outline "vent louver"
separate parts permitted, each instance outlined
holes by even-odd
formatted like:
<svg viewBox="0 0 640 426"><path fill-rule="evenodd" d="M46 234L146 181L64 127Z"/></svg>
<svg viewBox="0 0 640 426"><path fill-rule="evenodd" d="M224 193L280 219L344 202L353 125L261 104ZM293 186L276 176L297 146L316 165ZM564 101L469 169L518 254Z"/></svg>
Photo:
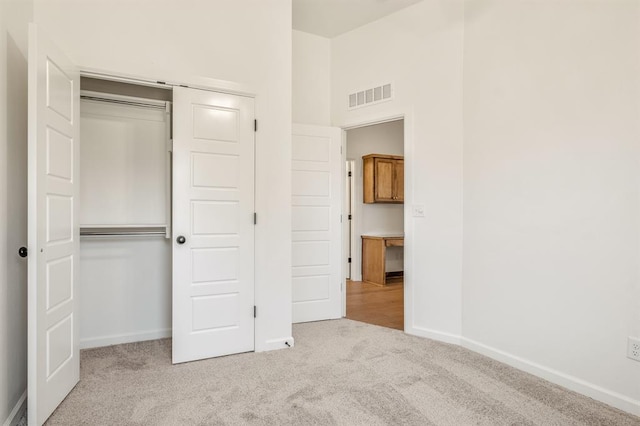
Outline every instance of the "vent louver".
<svg viewBox="0 0 640 426"><path fill-rule="evenodd" d="M392 87L390 83L356 92L348 95L348 108L353 109L378 103L392 99Z"/></svg>

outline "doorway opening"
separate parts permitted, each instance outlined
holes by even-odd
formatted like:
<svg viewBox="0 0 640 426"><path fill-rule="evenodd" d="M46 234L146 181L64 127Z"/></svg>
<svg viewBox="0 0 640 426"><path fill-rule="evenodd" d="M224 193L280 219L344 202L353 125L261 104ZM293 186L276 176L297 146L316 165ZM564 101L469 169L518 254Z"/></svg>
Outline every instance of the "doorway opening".
<svg viewBox="0 0 640 426"><path fill-rule="evenodd" d="M78 315L80 347L87 348L172 337L172 363L178 363L254 350L254 219L255 154L253 98L184 87L154 87L82 77L80 99L80 148L79 161L79 283L83 296Z"/></svg>
<svg viewBox="0 0 640 426"><path fill-rule="evenodd" d="M404 330L404 119L400 119L346 130L346 154L345 211L348 219L344 228L346 257L346 318L386 327Z"/></svg>
<svg viewBox="0 0 640 426"><path fill-rule="evenodd" d="M171 154L170 149L173 93L170 89L81 77L80 120L80 220L79 285L82 296L78 317L81 349L171 337L172 251L171 234Z"/></svg>

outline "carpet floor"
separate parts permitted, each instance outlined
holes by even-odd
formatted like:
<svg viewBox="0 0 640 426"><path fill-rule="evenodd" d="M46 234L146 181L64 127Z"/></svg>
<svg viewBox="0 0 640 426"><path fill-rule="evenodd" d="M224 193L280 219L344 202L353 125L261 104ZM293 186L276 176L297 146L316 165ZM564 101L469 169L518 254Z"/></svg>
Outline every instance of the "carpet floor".
<svg viewBox="0 0 640 426"><path fill-rule="evenodd" d="M294 325L295 348L261 353L250 353L176 365L171 364L170 339L114 346L81 351L81 381L48 420L49 425L369 425L640 425L640 418L628 414L462 348L408 335L398 331L344 319Z"/></svg>

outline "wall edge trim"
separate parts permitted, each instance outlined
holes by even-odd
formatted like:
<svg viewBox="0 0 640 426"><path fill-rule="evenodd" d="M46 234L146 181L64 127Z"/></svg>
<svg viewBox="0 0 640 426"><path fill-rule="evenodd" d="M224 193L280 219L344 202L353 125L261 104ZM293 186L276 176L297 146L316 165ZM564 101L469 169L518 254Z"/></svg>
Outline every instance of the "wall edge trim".
<svg viewBox="0 0 640 426"><path fill-rule="evenodd" d="M293 348L295 345L295 339L291 336L287 337L267 340L260 345L256 345L254 352L263 352L275 350ZM287 346L285 342L289 343L290 346Z"/></svg>
<svg viewBox="0 0 640 426"><path fill-rule="evenodd" d="M3 426L15 426L21 418L26 411L27 395L27 390L25 390L11 411L8 417L3 424Z"/></svg>
<svg viewBox="0 0 640 426"><path fill-rule="evenodd" d="M172 336L172 328L163 328L165 329L152 330L148 330L140 332L128 333L80 339L80 349L87 349L107 346L121 344L168 338Z"/></svg>
<svg viewBox="0 0 640 426"><path fill-rule="evenodd" d="M446 343L457 345L461 345L461 336L454 334L431 329L424 328L422 327L414 326L412 327L405 328L405 333L416 336L430 339Z"/></svg>
<svg viewBox="0 0 640 426"><path fill-rule="evenodd" d="M481 343L468 338L461 337L461 346L468 349L548 381L621 410L635 415L640 416L640 401L633 399L621 394L551 368L542 365Z"/></svg>

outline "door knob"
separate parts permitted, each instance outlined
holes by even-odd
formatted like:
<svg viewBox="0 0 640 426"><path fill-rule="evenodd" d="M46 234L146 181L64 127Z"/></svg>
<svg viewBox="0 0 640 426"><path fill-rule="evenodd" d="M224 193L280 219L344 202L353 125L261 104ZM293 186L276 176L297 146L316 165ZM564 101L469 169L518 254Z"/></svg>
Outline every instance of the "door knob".
<svg viewBox="0 0 640 426"><path fill-rule="evenodd" d="M184 244L186 242L186 238L183 236L178 236L176 240L177 243L180 244Z"/></svg>
<svg viewBox="0 0 640 426"><path fill-rule="evenodd" d="M28 249L25 247L20 247L18 251L19 256L23 258L27 257L28 253Z"/></svg>

